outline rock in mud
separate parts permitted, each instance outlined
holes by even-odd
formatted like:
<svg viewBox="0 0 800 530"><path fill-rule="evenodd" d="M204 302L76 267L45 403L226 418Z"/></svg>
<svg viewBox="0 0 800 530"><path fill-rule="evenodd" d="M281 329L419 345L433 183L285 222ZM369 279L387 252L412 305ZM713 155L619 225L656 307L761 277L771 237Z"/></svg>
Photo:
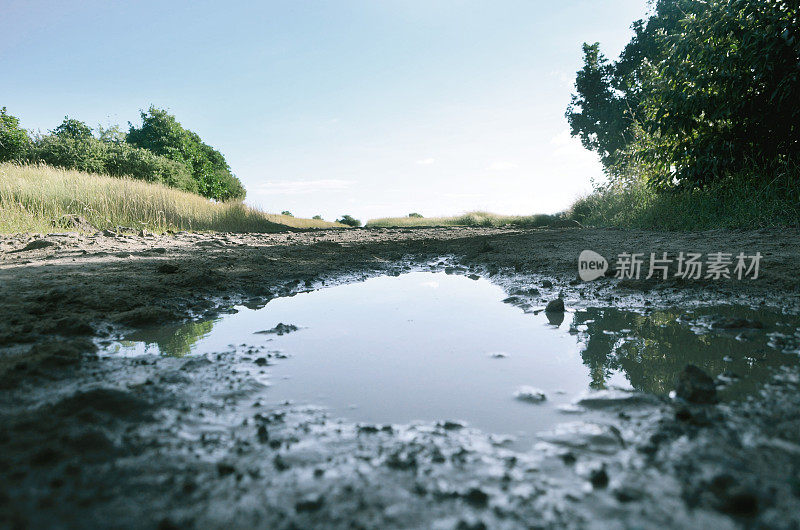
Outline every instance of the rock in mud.
<svg viewBox="0 0 800 530"><path fill-rule="evenodd" d="M298 501L295 505L295 510L297 513L308 512L313 512L318 510L323 507L324 501L324 497L321 495L309 495Z"/></svg>
<svg viewBox="0 0 800 530"><path fill-rule="evenodd" d="M601 390L589 391L579 396L573 403L574 406L587 409L605 409L620 406L630 407L635 406L656 405L659 401L655 396L641 392L613 389L605 389Z"/></svg>
<svg viewBox="0 0 800 530"><path fill-rule="evenodd" d="M712 404L718 401L715 383L711 377L701 369L694 365L688 364L679 375L676 384L676 395L680 398L692 403L703 404Z"/></svg>
<svg viewBox="0 0 800 530"><path fill-rule="evenodd" d="M57 245L54 242L46 240L41 239L37 239L29 243L23 248L12 251L10 252L13 253L24 252L28 251L37 250Z"/></svg>
<svg viewBox="0 0 800 530"><path fill-rule="evenodd" d="M542 280L541 286L544 288L550 288L554 285L553 284L550 280L544 280L543 282Z"/></svg>
<svg viewBox="0 0 800 530"><path fill-rule="evenodd" d="M547 305L545 309L545 313L562 313L565 311L565 307L564 302L562 298L558 298L550 301Z"/></svg>
<svg viewBox="0 0 800 530"><path fill-rule="evenodd" d="M546 400L546 395L542 390L529 386L522 386L517 389L514 395L515 399L531 403L540 403Z"/></svg>
<svg viewBox="0 0 800 530"><path fill-rule="evenodd" d="M259 334L271 334L282 335L290 333L298 330L300 328L298 326L290 324L279 323L273 328L266 330L258 331L254 333Z"/></svg>
<svg viewBox="0 0 800 530"><path fill-rule="evenodd" d="M156 269L157 272L163 274L174 274L179 272L180 268L176 265L172 263L162 263L157 266Z"/></svg>
<svg viewBox="0 0 800 530"><path fill-rule="evenodd" d="M609 482L609 478L605 467L604 465L597 469L592 470L589 477L590 482L594 488L598 489L601 488L605 488Z"/></svg>

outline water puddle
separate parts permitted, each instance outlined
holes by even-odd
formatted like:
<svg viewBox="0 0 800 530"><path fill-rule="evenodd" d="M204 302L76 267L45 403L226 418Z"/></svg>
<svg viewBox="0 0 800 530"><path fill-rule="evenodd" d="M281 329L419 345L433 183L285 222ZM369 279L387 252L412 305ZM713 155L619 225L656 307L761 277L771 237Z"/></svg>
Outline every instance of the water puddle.
<svg viewBox="0 0 800 530"><path fill-rule="evenodd" d="M501 288L484 279L427 272L414 272L397 277L383 277L273 300L261 309L236 308L238 312L213 320L140 331L111 346L108 353L181 355L233 351L262 366L272 385L268 393L276 403L286 400L324 406L335 416L359 422L382 423L459 420L489 432L514 435L523 440L568 419L564 414L576 396L591 389L616 388L633 389L664 395L671 390L677 374L689 362L701 367L720 380L723 399L754 392L776 366L798 363L799 319L735 306L682 310L627 311L613 308L586 308L557 318L543 313L524 313L520 308L501 302L507 296ZM535 396L514 396L524 386L544 392L544 402Z"/></svg>

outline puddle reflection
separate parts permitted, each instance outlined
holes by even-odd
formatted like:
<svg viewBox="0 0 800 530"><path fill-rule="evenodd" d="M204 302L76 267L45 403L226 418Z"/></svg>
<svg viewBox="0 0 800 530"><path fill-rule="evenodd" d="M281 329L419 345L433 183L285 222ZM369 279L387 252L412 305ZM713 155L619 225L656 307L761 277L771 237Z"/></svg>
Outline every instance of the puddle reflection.
<svg viewBox="0 0 800 530"><path fill-rule="evenodd" d="M398 277L384 277L273 300L261 309L238 308L238 312L212 320L141 331L114 345L114 351L129 355L152 353L178 356L231 350L237 343L239 355L246 356L254 351L281 350L287 357L266 369L274 385L269 391L276 401L290 400L326 406L336 415L360 422L404 423L416 420L462 420L488 431L525 437L565 420L559 409L588 388L625 387L665 395L671 390L676 377L687 363L695 364L728 382L721 392L724 399L754 392L775 366L797 363L798 334L798 319L739 307L704 308L692 311L656 310L645 313L609 308L590 308L567 314L530 314L501 301L508 295L485 279L474 281L464 276L415 271ZM543 390L547 400L534 404L514 399L514 392L523 385ZM736 318L759 323L761 328L714 329L713 323L722 318ZM281 323L298 325L302 329L285 335L255 334Z"/></svg>

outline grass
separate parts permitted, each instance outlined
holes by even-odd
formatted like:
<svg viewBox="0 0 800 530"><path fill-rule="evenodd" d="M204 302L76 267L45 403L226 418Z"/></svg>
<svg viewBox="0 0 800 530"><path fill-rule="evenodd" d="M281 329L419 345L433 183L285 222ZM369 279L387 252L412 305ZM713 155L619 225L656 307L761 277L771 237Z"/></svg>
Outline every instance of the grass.
<svg viewBox="0 0 800 530"><path fill-rule="evenodd" d="M538 227L547 226L560 219L558 215L539 214L530 216L513 216L501 215L485 212L475 211L458 216L446 217L406 217L382 218L370 220L366 223L366 227L417 227L450 226L493 227L506 226L529 227Z"/></svg>
<svg viewBox="0 0 800 530"><path fill-rule="evenodd" d="M104 176L40 165L19 165L11 163L0 163L0 232L12 233L27 232L45 233L70 226L62 224L64 216L80 216L97 229L124 227L155 232L179 230L243 232L272 232L295 228L346 228L337 223L266 213L238 202L214 203L200 196L161 185L137 180Z"/></svg>
<svg viewBox="0 0 800 530"><path fill-rule="evenodd" d="M773 184L758 187L741 183L721 185L711 188L673 192L657 193L641 184L635 184L626 189L617 189L598 191L576 201L566 214L568 218L587 226L686 231L723 228L734 229L771 228L793 226L800 226L800 190L795 182L779 187Z"/></svg>

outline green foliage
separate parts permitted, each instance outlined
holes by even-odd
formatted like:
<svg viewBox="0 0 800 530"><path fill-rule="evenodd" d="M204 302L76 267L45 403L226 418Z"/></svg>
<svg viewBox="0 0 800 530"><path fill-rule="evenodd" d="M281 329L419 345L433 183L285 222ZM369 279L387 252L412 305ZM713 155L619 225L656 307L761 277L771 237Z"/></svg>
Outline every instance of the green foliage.
<svg viewBox="0 0 800 530"><path fill-rule="evenodd" d="M127 134L121 130L120 126L115 124L105 128L101 125L99 123L95 130L98 139L104 142L113 143L117 143L117 144L125 142Z"/></svg>
<svg viewBox="0 0 800 530"><path fill-rule="evenodd" d="M343 215L342 218L336 220L336 222L352 227L361 227L361 220L356 219L349 215Z"/></svg>
<svg viewBox="0 0 800 530"><path fill-rule="evenodd" d="M60 134L53 134L38 138L28 150L27 159L35 163L44 163L52 166L114 176L128 176L136 179L160 183L186 191L197 192L197 184L185 165L155 154L145 149L140 149L124 143L116 143L104 142L91 136L85 137L66 132L69 129L62 129Z"/></svg>
<svg viewBox="0 0 800 530"><path fill-rule="evenodd" d="M281 214L286 216L293 217L293 214L289 211L282 211Z"/></svg>
<svg viewBox="0 0 800 530"><path fill-rule="evenodd" d="M314 220L321 220L323 219L322 216L318 215L315 215L311 218Z"/></svg>
<svg viewBox="0 0 800 530"><path fill-rule="evenodd" d="M409 213L408 216L410 218L423 218L423 216L421 214L417 213Z"/></svg>
<svg viewBox="0 0 800 530"><path fill-rule="evenodd" d="M800 7L795 3L771 0L657 0L651 18L634 23L634 36L617 61L610 64L600 53L598 44L584 45L584 67L576 76L576 92L566 113L573 134L579 136L586 147L598 152L614 183L640 179L657 190L702 188L735 179L744 185L766 186L765 177L798 160L800 153Z"/></svg>
<svg viewBox="0 0 800 530"><path fill-rule="evenodd" d="M800 166L794 165L777 169L773 181L766 185L755 184L746 177L734 176L722 182L710 184L702 189L680 189L664 192L642 182L632 182L623 188L615 185L599 188L593 193L575 202L566 216L587 226L671 230L701 230L718 228L747 229L762 227L800 226Z"/></svg>
<svg viewBox="0 0 800 530"><path fill-rule="evenodd" d="M165 110L151 106L148 112L141 112L142 126L138 127L131 124L126 140L129 144L146 149L186 165L190 168L192 176L197 183L198 190L201 195L219 200L242 199L245 195L245 190L241 183L232 173L223 155L202 141L196 133L183 128L177 120Z"/></svg>
<svg viewBox="0 0 800 530"><path fill-rule="evenodd" d="M7 113L6 106L0 109L0 162L7 161L18 161L23 159L26 155L31 143L31 140L26 131L20 127L18 118L12 116Z"/></svg>
<svg viewBox="0 0 800 530"><path fill-rule="evenodd" d="M93 137L91 128L83 122L65 116L63 122L53 130L51 132L52 134L61 138L67 138L77 140L89 140Z"/></svg>

